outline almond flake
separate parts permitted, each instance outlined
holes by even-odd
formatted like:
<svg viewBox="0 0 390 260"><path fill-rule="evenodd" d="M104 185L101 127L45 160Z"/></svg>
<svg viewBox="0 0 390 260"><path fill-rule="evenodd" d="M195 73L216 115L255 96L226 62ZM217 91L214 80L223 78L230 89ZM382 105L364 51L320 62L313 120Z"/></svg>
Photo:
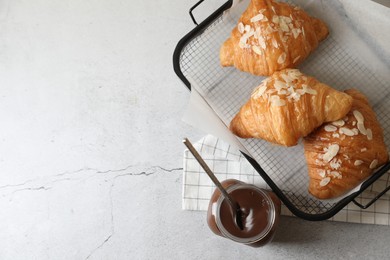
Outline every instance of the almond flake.
<svg viewBox="0 0 390 260"><path fill-rule="evenodd" d="M284 106L286 104L285 100L281 100L279 96L275 95L273 95L272 97L271 95L270 101L271 99L271 104L274 106L281 107L279 106Z"/></svg>
<svg viewBox="0 0 390 260"><path fill-rule="evenodd" d="M339 151L339 145L335 144L330 145L327 149L326 152L323 156L323 160L327 162L329 162L336 156Z"/></svg>
<svg viewBox="0 0 390 260"><path fill-rule="evenodd" d="M259 43L262 48L262 49L266 49L266 44L264 38L260 35L259 34L258 41Z"/></svg>
<svg viewBox="0 0 390 260"><path fill-rule="evenodd" d="M300 56L297 56L293 61L293 63L295 63L299 60Z"/></svg>
<svg viewBox="0 0 390 260"><path fill-rule="evenodd" d="M279 22L279 16L275 15L272 17L272 22L276 24L280 23Z"/></svg>
<svg viewBox="0 0 390 260"><path fill-rule="evenodd" d="M261 48L255 45L251 47L253 48L252 49L256 54L261 55L262 55L262 50L260 49Z"/></svg>
<svg viewBox="0 0 390 260"><path fill-rule="evenodd" d="M320 177L324 178L326 175L325 171L324 170L320 170L319 172L318 170L318 175L319 173Z"/></svg>
<svg viewBox="0 0 390 260"><path fill-rule="evenodd" d="M376 159L374 159L371 163L369 167L371 169L372 169L376 168L378 164L378 160Z"/></svg>
<svg viewBox="0 0 390 260"><path fill-rule="evenodd" d="M362 148L360 151L362 152L367 151L367 148Z"/></svg>
<svg viewBox="0 0 390 260"><path fill-rule="evenodd" d="M364 162L361 160L356 160L354 163L355 166L359 166L363 164Z"/></svg>
<svg viewBox="0 0 390 260"><path fill-rule="evenodd" d="M308 87L307 85L302 85L303 87L304 92L309 94L316 95L317 95L317 91Z"/></svg>
<svg viewBox="0 0 390 260"><path fill-rule="evenodd" d="M249 25L245 25L244 30L245 32L249 32L251 30L251 26Z"/></svg>
<svg viewBox="0 0 390 260"><path fill-rule="evenodd" d="M335 125L336 126L340 126L338 127L344 126L345 123L344 120L340 119L342 120L339 120L331 122L331 124Z"/></svg>
<svg viewBox="0 0 390 260"><path fill-rule="evenodd" d="M366 135L367 135L367 131L364 125L364 123L360 122L358 122L357 125L357 127L361 134Z"/></svg>
<svg viewBox="0 0 390 260"><path fill-rule="evenodd" d="M348 136L353 136L356 134L350 129L345 127L341 127L343 128L340 128L339 132Z"/></svg>
<svg viewBox="0 0 390 260"><path fill-rule="evenodd" d="M289 84L292 82L292 78L287 74L281 74L281 76L286 83Z"/></svg>
<svg viewBox="0 0 390 260"><path fill-rule="evenodd" d="M276 15L276 12L274 6L271 6L271 8Z"/></svg>
<svg viewBox="0 0 390 260"><path fill-rule="evenodd" d="M258 98L263 95L267 88L268 87L262 84L258 86L255 90L252 95L252 97L256 99L257 98Z"/></svg>
<svg viewBox="0 0 390 260"><path fill-rule="evenodd" d="M340 159L333 159L330 163L330 167L333 169L337 169L340 168L342 163Z"/></svg>
<svg viewBox="0 0 390 260"><path fill-rule="evenodd" d="M237 29L238 27L238 30L241 34L244 33L244 26L242 22L239 23Z"/></svg>
<svg viewBox="0 0 390 260"><path fill-rule="evenodd" d="M288 31L290 30L284 19L279 19L280 29L281 27L282 31L286 32L290 32Z"/></svg>
<svg viewBox="0 0 390 260"><path fill-rule="evenodd" d="M342 177L342 176L339 172L335 171L331 171L330 174L331 175L335 178L341 179Z"/></svg>
<svg viewBox="0 0 390 260"><path fill-rule="evenodd" d="M353 128L352 130L354 133L354 135L358 135L359 134L359 130L357 128Z"/></svg>
<svg viewBox="0 0 390 260"><path fill-rule="evenodd" d="M355 110L354 109L353 114L359 123L360 122L364 122L364 118L362 114L357 110Z"/></svg>
<svg viewBox="0 0 390 260"><path fill-rule="evenodd" d="M337 129L338 128L332 125L325 125L324 130L327 132L335 132Z"/></svg>
<svg viewBox="0 0 390 260"><path fill-rule="evenodd" d="M356 121L353 121L352 124L354 127L356 125Z"/></svg>
<svg viewBox="0 0 390 260"><path fill-rule="evenodd" d="M252 17L250 21L253 23L261 20L265 17L264 16L263 14L259 14L257 15L253 17Z"/></svg>
<svg viewBox="0 0 390 260"><path fill-rule="evenodd" d="M300 30L301 29L293 28L292 31L294 38L295 39L299 36Z"/></svg>
<svg viewBox="0 0 390 260"><path fill-rule="evenodd" d="M277 80L275 80L274 85L275 89L279 91L280 90L283 88L287 88L286 84L284 82Z"/></svg>
<svg viewBox="0 0 390 260"><path fill-rule="evenodd" d="M278 48L278 44L275 38L272 38L272 43L275 48Z"/></svg>
<svg viewBox="0 0 390 260"><path fill-rule="evenodd" d="M337 138L341 137L340 136L338 133L334 133L333 132L332 137Z"/></svg>
<svg viewBox="0 0 390 260"><path fill-rule="evenodd" d="M367 128L367 138L368 140L372 140L373 138L372 130L369 128Z"/></svg>
<svg viewBox="0 0 390 260"><path fill-rule="evenodd" d="M364 135L367 135L367 131L364 125L364 118L362 114L357 110L355 110L354 109L353 114L355 117L357 121L357 127L360 132Z"/></svg>
<svg viewBox="0 0 390 260"><path fill-rule="evenodd" d="M327 178L324 178L321 180L320 185L322 187L327 185L330 181L331 180L330 177L325 177Z"/></svg>
<svg viewBox="0 0 390 260"><path fill-rule="evenodd" d="M293 20L289 17L285 16L281 16L283 20L285 20L286 23L291 23L292 21Z"/></svg>
<svg viewBox="0 0 390 260"><path fill-rule="evenodd" d="M279 57L277 61L278 64L283 64L285 62L287 54L286 56L286 53L282 53Z"/></svg>
<svg viewBox="0 0 390 260"><path fill-rule="evenodd" d="M302 74L299 70L295 69L288 69L288 73L289 77L293 80L298 80L301 76L303 79Z"/></svg>

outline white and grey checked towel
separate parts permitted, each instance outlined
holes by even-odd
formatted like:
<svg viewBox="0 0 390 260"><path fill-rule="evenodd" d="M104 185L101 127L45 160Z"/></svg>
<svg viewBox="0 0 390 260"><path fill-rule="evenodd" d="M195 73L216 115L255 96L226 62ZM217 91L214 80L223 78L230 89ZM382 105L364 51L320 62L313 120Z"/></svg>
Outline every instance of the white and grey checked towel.
<svg viewBox="0 0 390 260"><path fill-rule="evenodd" d="M210 135L208 135L193 144L220 181L230 178L241 180L247 183L253 184L263 188L269 188L253 167L246 160L239 151L220 139ZM209 200L215 187L212 182L189 151L184 150L183 170L184 174L183 181L182 206L184 210L207 210ZM329 220L338 221L371 224L390 225L390 196L386 194L368 208L364 210L351 203ZM389 172L378 180L356 200L360 203L366 204L389 184ZM282 206L282 215L294 216L285 206Z"/></svg>

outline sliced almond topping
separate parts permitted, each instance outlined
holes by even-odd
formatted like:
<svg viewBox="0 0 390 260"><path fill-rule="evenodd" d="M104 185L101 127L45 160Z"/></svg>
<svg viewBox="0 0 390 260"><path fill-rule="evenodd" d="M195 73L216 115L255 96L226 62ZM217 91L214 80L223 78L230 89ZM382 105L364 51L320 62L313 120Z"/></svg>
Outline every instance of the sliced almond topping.
<svg viewBox="0 0 390 260"><path fill-rule="evenodd" d="M271 6L271 8L276 15L276 12L274 6Z"/></svg>
<svg viewBox="0 0 390 260"><path fill-rule="evenodd" d="M378 160L376 159L374 159L371 163L369 167L371 169L372 169L376 168L378 164Z"/></svg>
<svg viewBox="0 0 390 260"><path fill-rule="evenodd" d="M295 63L299 60L300 56L297 56L293 61L293 63Z"/></svg>
<svg viewBox="0 0 390 260"><path fill-rule="evenodd" d="M262 49L266 49L266 44L264 39L260 34L258 37L258 41L260 45L262 48Z"/></svg>
<svg viewBox="0 0 390 260"><path fill-rule="evenodd" d="M352 130L354 134L354 135L358 135L359 134L359 130L357 128L353 128Z"/></svg>
<svg viewBox="0 0 390 260"><path fill-rule="evenodd" d="M300 32L301 32L300 29L294 28L293 27L292 32L295 40L297 37L298 37Z"/></svg>
<svg viewBox="0 0 390 260"><path fill-rule="evenodd" d="M372 140L373 138L372 130L369 128L367 128L367 138L368 140Z"/></svg>
<svg viewBox="0 0 390 260"><path fill-rule="evenodd" d="M255 45L251 47L253 48L252 49L256 54L261 55L262 55L262 50L260 49L261 48Z"/></svg>
<svg viewBox="0 0 390 260"><path fill-rule="evenodd" d="M259 14L257 15L253 17L252 17L250 21L253 23L261 20L265 17L264 16L263 14Z"/></svg>
<svg viewBox="0 0 390 260"><path fill-rule="evenodd" d="M345 123L344 120L341 119L336 121L331 122L331 124L332 124L336 126L340 126L338 127L344 126Z"/></svg>
<svg viewBox="0 0 390 260"><path fill-rule="evenodd" d="M245 28L243 23L241 21L238 25L238 30L241 34L244 33L244 28Z"/></svg>
<svg viewBox="0 0 390 260"><path fill-rule="evenodd" d="M271 104L274 106L281 107L279 106L284 106L286 104L285 100L281 100L279 96L275 95L271 96Z"/></svg>
<svg viewBox="0 0 390 260"><path fill-rule="evenodd" d="M333 159L330 163L331 168L333 169L337 169L341 167L342 161L339 159Z"/></svg>
<svg viewBox="0 0 390 260"><path fill-rule="evenodd" d="M356 160L354 163L355 166L359 166L363 164L364 162L361 160Z"/></svg>
<svg viewBox="0 0 390 260"><path fill-rule="evenodd" d="M272 17L272 22L276 24L280 23L279 22L279 16L275 15Z"/></svg>
<svg viewBox="0 0 390 260"><path fill-rule="evenodd" d="M354 127L356 125L356 121L353 121L352 124Z"/></svg>
<svg viewBox="0 0 390 260"><path fill-rule="evenodd" d="M267 86L266 86L262 84L256 88L252 95L253 98L258 98L263 95L267 88Z"/></svg>
<svg viewBox="0 0 390 260"><path fill-rule="evenodd" d="M339 132L348 136L354 136L355 134L352 130L345 127L341 127L343 128L340 128Z"/></svg>
<svg viewBox="0 0 390 260"><path fill-rule="evenodd" d="M324 130L327 132L335 132L337 129L338 128L332 125L328 125L330 124L326 125L325 124Z"/></svg>
<svg viewBox="0 0 390 260"><path fill-rule="evenodd" d="M337 138L341 137L340 136L338 133L334 133L333 132L332 137Z"/></svg>
<svg viewBox="0 0 390 260"><path fill-rule="evenodd" d="M249 25L245 25L244 30L245 32L249 32L251 30L251 26Z"/></svg>
<svg viewBox="0 0 390 260"><path fill-rule="evenodd" d="M353 114L359 123L360 122L364 122L364 118L362 114L357 110L355 110L354 109Z"/></svg>
<svg viewBox="0 0 390 260"><path fill-rule="evenodd" d="M277 61L278 64L283 64L285 62L287 54L286 56L286 53L282 53L279 57Z"/></svg>
<svg viewBox="0 0 390 260"><path fill-rule="evenodd" d="M286 83L289 84L292 82L292 78L287 74L281 74L281 76Z"/></svg>
<svg viewBox="0 0 390 260"><path fill-rule="evenodd" d="M290 29L287 24L285 20L283 19L279 19L280 28L281 28L283 32L289 32Z"/></svg>
<svg viewBox="0 0 390 260"><path fill-rule="evenodd" d="M275 38L272 38L272 43L275 48L278 48L278 44Z"/></svg>
<svg viewBox="0 0 390 260"><path fill-rule="evenodd" d="M323 160L327 162L329 162L336 156L339 151L339 147L340 148L338 144L334 144L330 145L327 149L326 152L323 156Z"/></svg>
<svg viewBox="0 0 390 260"><path fill-rule="evenodd" d="M367 131L364 125L364 123L358 121L357 126L357 127L361 134L366 135L367 135Z"/></svg>
<svg viewBox="0 0 390 260"><path fill-rule="evenodd" d="M319 173L320 177L324 178L326 175L325 171L324 170L320 170L319 172L318 170L318 175Z"/></svg>
<svg viewBox="0 0 390 260"><path fill-rule="evenodd" d="M317 93L317 91L316 90L311 88L306 85L302 85L303 87L304 92L309 94L316 95Z"/></svg>
<svg viewBox="0 0 390 260"><path fill-rule="evenodd" d="M324 178L320 181L320 185L321 187L325 186L330 182L331 178L330 177L326 177Z"/></svg>
<svg viewBox="0 0 390 260"><path fill-rule="evenodd" d="M331 171L330 174L331 175L335 178L341 179L342 177L342 176L339 172L335 171Z"/></svg>
<svg viewBox="0 0 390 260"><path fill-rule="evenodd" d="M278 91L282 89L283 88L287 88L286 84L284 82L277 80L275 80L274 85L275 89L279 90Z"/></svg>
<svg viewBox="0 0 390 260"><path fill-rule="evenodd" d="M362 148L360 151L362 152L367 151L367 148Z"/></svg>

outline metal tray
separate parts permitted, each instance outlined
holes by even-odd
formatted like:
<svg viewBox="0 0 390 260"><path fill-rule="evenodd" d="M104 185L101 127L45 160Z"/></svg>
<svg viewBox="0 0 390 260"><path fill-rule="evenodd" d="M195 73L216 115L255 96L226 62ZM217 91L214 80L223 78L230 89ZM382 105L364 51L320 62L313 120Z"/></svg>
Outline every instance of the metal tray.
<svg viewBox="0 0 390 260"><path fill-rule="evenodd" d="M204 1L201 0L192 7L189 13L196 27L179 41L174 52L173 59L174 70L183 83L191 90L190 78L201 84L203 96L219 117L227 124L242 104L234 103L238 96L248 96L248 92L260 82L261 78L239 71L234 68L221 68L219 64L219 47L228 36L239 16L229 18L232 20L230 24L223 21L223 13L232 6L233 1L229 0L202 22L199 25L191 12ZM308 195L307 188L308 180L306 164L303 156L302 147L288 148L280 148L270 147L264 140L242 140L243 145L254 154L254 158L243 154L256 170L294 215L307 220L324 220L330 218L351 202L364 209L368 207L389 190L390 185L363 206L356 200L359 195L390 169L390 163L385 165L361 185L360 190L348 196L336 201L330 201L320 200ZM299 68L304 72L332 86L342 85L347 88L362 86L364 92L370 99L385 132L385 141L388 147L390 142L390 113L388 97L390 91L387 80L377 75L368 67L348 53L347 49L330 35L308 59ZM221 99L224 94L224 88L237 88L236 96L225 96ZM348 70L335 71L333 64L347 64ZM368 84L375 85L370 92L363 88ZM284 175L288 171L296 172L293 177ZM354 76L355 80L350 82L349 77ZM241 86L248 89L242 90Z"/></svg>

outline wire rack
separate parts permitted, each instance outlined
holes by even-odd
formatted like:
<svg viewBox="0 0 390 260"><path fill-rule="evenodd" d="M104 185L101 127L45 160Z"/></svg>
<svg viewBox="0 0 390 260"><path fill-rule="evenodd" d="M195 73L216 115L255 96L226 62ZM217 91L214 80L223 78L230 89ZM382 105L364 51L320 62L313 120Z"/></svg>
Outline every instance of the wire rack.
<svg viewBox="0 0 390 260"><path fill-rule="evenodd" d="M264 78L240 71L232 67L228 68L221 67L219 61L219 50L221 45L229 36L239 17L231 14L225 16L221 13L205 25L203 29L187 39L180 52L179 65L183 75L197 83L198 91L227 126L240 108L249 98L251 92ZM299 68L302 72L315 77L319 80L339 90L355 88L364 93L369 99L384 130L386 146L390 147L390 104L389 100L390 90L386 79L380 77L353 54L348 46L343 45L331 34L319 47ZM273 145L263 140L251 139L239 139L255 160L293 206L301 212L311 215L329 213L339 201L322 201L311 196L307 191L309 181L302 142L295 147L287 148Z"/></svg>

